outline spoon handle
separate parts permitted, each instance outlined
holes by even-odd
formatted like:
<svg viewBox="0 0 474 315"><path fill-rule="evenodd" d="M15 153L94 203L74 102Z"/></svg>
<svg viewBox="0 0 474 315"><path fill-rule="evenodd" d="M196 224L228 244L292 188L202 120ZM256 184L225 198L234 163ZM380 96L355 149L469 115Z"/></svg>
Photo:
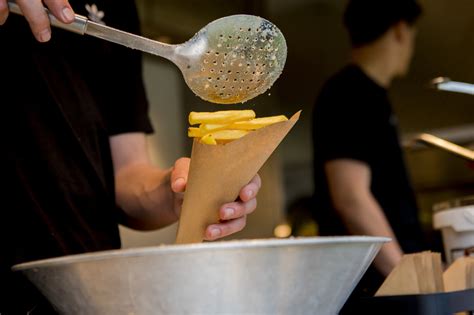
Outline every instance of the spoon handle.
<svg viewBox="0 0 474 315"><path fill-rule="evenodd" d="M92 36L108 41L125 46L129 48L136 49L144 52L163 57L172 61L174 61L175 51L176 45L171 45L152 40L147 38L126 32L98 23L92 21L81 15L75 15L75 19L72 23L68 24L63 23L57 19L45 8L48 13L51 25L72 32L82 35L86 34ZM23 14L19 6L13 0L9 0L8 3L9 11L16 14L23 15Z"/></svg>

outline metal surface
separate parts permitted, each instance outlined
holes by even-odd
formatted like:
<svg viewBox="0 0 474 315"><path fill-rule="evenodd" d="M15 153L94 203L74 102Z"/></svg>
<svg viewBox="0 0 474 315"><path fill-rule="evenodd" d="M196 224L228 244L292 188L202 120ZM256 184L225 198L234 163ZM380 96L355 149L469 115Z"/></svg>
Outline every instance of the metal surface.
<svg viewBox="0 0 474 315"><path fill-rule="evenodd" d="M22 272L43 292L62 314L110 314L114 315L185 314L336 314L340 309L386 239L378 237L322 237L318 238L275 239L221 242L186 245L173 245L138 249L110 251L72 256L17 265L12 269Z"/></svg>
<svg viewBox="0 0 474 315"><path fill-rule="evenodd" d="M115 29L89 20L78 15L75 21L68 25L63 24L49 14L53 25L81 34L85 34L96 37L145 52L163 57L175 63L181 71L187 84L195 94L207 101L216 103L229 104L247 101L263 93L270 88L282 72L286 61L287 53L286 41L280 30L270 22L260 17L249 15L234 15L215 20L203 28L188 41L179 45L169 45ZM21 14L21 11L13 1L8 3L10 8L13 13Z"/></svg>
<svg viewBox="0 0 474 315"><path fill-rule="evenodd" d="M471 150L445 140L430 134L423 133L415 137L414 141L422 142L424 143L438 148L444 150L457 156L465 159L469 161L474 161L474 151Z"/></svg>
<svg viewBox="0 0 474 315"><path fill-rule="evenodd" d="M439 90L444 91L454 92L467 94L474 95L474 84L472 84L461 82L453 81L450 79L446 77L440 77L433 79L431 83L433 87L434 87Z"/></svg>

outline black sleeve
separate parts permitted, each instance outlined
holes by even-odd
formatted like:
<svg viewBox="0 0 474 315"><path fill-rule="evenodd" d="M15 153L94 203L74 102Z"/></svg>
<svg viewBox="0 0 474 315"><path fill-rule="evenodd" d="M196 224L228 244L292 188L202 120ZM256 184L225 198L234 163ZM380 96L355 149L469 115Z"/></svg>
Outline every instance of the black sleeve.
<svg viewBox="0 0 474 315"><path fill-rule="evenodd" d="M337 159L353 159L368 163L372 155L371 152L374 148L371 140L370 129L370 113L364 110L364 100L357 91L334 84L328 83L323 89L316 103L313 113L313 139L315 156L319 158L321 162L325 162Z"/></svg>
<svg viewBox="0 0 474 315"><path fill-rule="evenodd" d="M94 38L87 38L97 51L90 55L94 56L91 61L94 73L89 75L92 83L92 89L98 102L104 123L110 135L131 132L142 132L149 133L153 131L148 112L148 104L142 76L142 56L140 52L115 44ZM109 26L136 34L140 34L138 15L133 1L128 0L105 7L104 22Z"/></svg>

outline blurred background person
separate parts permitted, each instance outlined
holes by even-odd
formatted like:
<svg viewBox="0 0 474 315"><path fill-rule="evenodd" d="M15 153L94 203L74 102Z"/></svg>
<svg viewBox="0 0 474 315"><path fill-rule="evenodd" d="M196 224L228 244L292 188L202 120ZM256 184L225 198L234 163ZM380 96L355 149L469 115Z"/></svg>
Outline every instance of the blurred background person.
<svg viewBox="0 0 474 315"><path fill-rule="evenodd" d="M384 245L374 262L375 267L367 272L355 295L365 294L372 295L401 258L404 252L415 252L423 249L423 234L419 221L416 201L405 166L397 129L397 119L393 112L387 91L394 78L406 75L413 54L416 30L414 25L421 13L421 6L414 0L350 0L344 14L344 23L351 41L351 62L328 80L323 87L316 102L313 113L314 177L315 182L314 211L321 235L370 235L391 237L393 241Z"/></svg>

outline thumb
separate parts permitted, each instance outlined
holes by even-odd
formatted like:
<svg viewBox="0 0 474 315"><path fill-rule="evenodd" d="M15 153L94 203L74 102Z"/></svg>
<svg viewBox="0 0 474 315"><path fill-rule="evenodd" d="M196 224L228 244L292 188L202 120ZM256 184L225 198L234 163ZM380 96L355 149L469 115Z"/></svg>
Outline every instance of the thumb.
<svg viewBox="0 0 474 315"><path fill-rule="evenodd" d="M184 192L187 182L190 162L190 158L181 158L176 161L174 166L171 172L171 186L172 190L176 193L180 192Z"/></svg>

